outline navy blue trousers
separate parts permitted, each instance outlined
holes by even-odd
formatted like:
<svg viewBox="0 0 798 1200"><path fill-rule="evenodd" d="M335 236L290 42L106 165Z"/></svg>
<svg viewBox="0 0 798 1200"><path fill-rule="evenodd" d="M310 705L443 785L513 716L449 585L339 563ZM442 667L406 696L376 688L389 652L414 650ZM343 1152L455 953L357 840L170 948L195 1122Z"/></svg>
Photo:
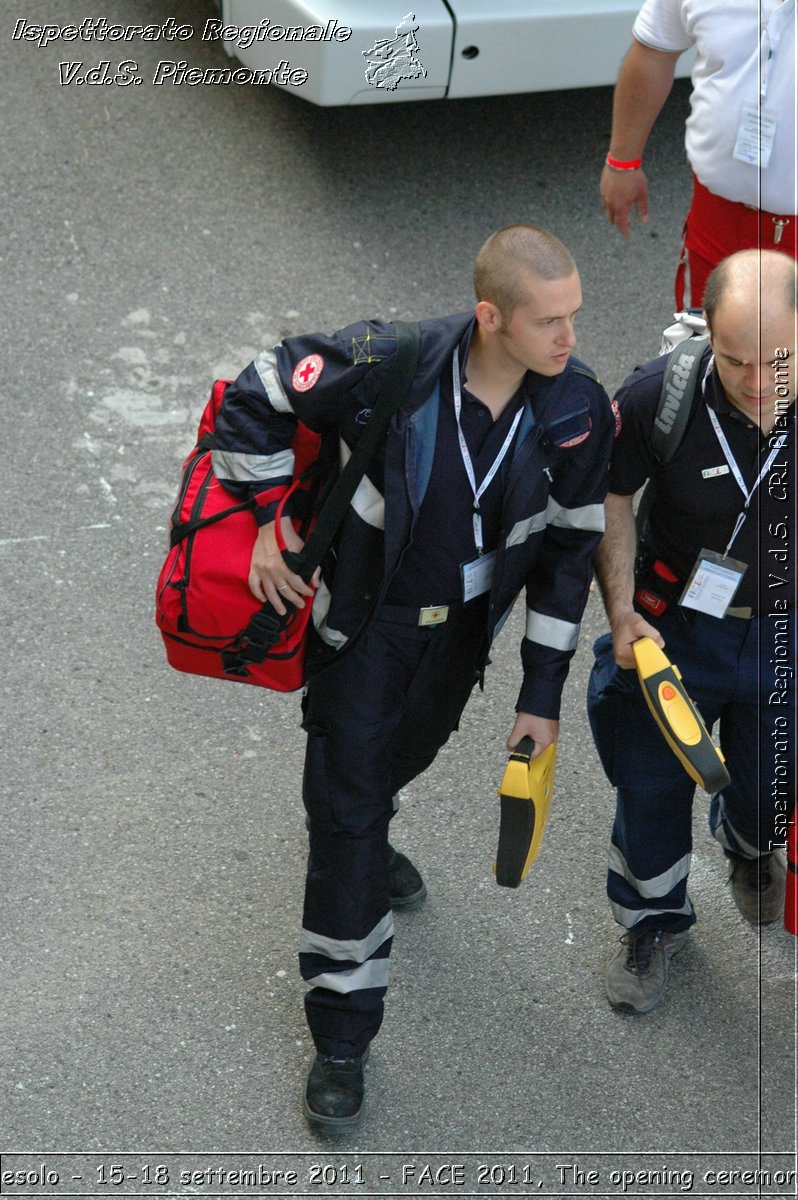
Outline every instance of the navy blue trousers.
<svg viewBox="0 0 798 1200"><path fill-rule="evenodd" d="M381 1025L394 925L388 897L388 830L397 791L429 766L458 723L482 663L486 624L485 607L479 600L438 626L420 627L409 610L383 606L357 644L309 684L304 703L304 727L308 735L302 792L309 826L309 855L299 959L301 975L309 985L304 1004L315 1047L322 1053L344 1056L361 1055Z"/></svg>
<svg viewBox="0 0 798 1200"><path fill-rule="evenodd" d="M790 667L795 655L795 615L747 620L729 617L722 620L702 614L685 616L675 608L655 622L664 637L666 654L681 670L684 685L710 730L717 724L731 784L711 798L709 818L712 833L727 851L750 859L784 843L795 796L795 686ZM594 645L595 661L588 687L588 713L596 746L607 776L616 789L616 812L611 838L607 891L615 919L624 927L678 930L689 927L697 919L687 890L692 848L692 808L695 785L666 743L646 705L635 672L616 667L610 637L605 634Z"/></svg>

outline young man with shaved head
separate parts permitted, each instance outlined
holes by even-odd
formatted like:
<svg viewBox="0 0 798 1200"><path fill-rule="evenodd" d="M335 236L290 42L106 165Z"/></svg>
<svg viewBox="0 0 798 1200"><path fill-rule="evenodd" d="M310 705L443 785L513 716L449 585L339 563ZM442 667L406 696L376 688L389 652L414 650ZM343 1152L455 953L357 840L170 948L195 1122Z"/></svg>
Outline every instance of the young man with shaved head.
<svg viewBox="0 0 798 1200"><path fill-rule="evenodd" d="M261 528L253 552L250 583L253 593L283 613L283 600L314 607L303 725L308 735L303 786L310 846L299 965L307 984L306 1015L317 1053L305 1091L304 1110L312 1126L333 1132L357 1123L363 1103L363 1065L382 1018L393 929L392 909L420 903L426 891L417 869L389 845L388 830L398 790L428 767L457 725L474 684L483 675L490 645L521 590L526 592L527 620L521 647L522 683L507 745L529 734L540 752L557 739L560 699L590 584L593 553L603 530L606 471L615 425L608 399L592 373L573 358L574 323L582 302L579 274L568 250L547 231L529 223L500 230L480 250L475 269L476 308L469 313L422 321L420 355L415 378L352 504L315 589L293 572L276 547L274 504L260 511ZM225 485L243 494L283 493L290 481L296 419L339 442L346 457L367 420L397 343L392 325L373 319L327 335L292 337L259 356L228 389L218 421L214 468ZM302 546L287 520L283 531L289 550Z"/></svg>
<svg viewBox="0 0 798 1200"><path fill-rule="evenodd" d="M662 467L652 457L651 436L665 369L664 357L639 368L626 380L617 397L622 424L612 457L605 533L595 561L612 633L598 640L587 705L595 739L607 775L617 790L616 815L611 837L608 892L613 915L626 932L607 974L607 997L617 1010L645 1014L661 1001L670 958L682 947L696 916L688 890L694 784L661 735L637 684L631 643L650 636L680 668L685 686L710 730L716 723L731 782L710 799L710 829L727 854L732 895L743 917L754 925L782 920L785 885L784 847L795 798L796 504L795 439L796 263L777 251L744 250L725 259L708 278L704 302L710 342L702 362L689 425L673 459ZM635 576L636 538L633 495L653 475L656 485L644 551Z"/></svg>

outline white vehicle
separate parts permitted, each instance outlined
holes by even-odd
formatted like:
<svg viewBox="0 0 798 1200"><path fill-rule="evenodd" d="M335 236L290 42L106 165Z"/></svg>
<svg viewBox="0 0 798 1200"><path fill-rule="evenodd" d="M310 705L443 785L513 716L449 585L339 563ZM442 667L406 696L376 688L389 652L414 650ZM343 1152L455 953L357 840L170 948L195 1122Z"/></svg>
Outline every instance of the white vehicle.
<svg viewBox="0 0 798 1200"><path fill-rule="evenodd" d="M220 18L206 24L208 40L221 40L229 54L252 72L266 72L253 82L275 83L316 104L326 106L457 98L613 84L630 40L632 24L642 0L350 0L270 0L266 17L263 0L220 0ZM689 73L692 54L679 61L679 74Z"/></svg>

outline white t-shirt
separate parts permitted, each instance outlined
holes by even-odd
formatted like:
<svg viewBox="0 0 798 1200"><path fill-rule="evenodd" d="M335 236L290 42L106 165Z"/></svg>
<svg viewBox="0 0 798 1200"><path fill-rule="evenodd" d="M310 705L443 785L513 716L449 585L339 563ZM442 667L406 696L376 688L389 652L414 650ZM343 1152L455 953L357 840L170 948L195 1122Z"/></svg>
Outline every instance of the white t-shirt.
<svg viewBox="0 0 798 1200"><path fill-rule="evenodd" d="M635 39L655 49L672 52L683 51L695 44L697 56L692 75L691 113L686 123L686 147L689 160L700 182L717 195L779 214L795 214L798 173L796 169L796 0L646 0L633 25ZM746 108L756 111L762 88L761 111L763 119L757 164L741 161L734 156ZM752 111L748 114L748 132L756 123ZM773 139L767 159L769 136Z"/></svg>

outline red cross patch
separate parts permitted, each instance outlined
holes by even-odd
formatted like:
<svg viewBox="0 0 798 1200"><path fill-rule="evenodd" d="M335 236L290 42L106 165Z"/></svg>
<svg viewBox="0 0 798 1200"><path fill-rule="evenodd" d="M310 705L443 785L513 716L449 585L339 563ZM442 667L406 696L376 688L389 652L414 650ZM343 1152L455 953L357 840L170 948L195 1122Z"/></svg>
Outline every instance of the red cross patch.
<svg viewBox="0 0 798 1200"><path fill-rule="evenodd" d="M305 392L314 386L320 376L324 366L324 360L320 355L314 354L302 359L295 367L292 377L292 386L296 391Z"/></svg>

